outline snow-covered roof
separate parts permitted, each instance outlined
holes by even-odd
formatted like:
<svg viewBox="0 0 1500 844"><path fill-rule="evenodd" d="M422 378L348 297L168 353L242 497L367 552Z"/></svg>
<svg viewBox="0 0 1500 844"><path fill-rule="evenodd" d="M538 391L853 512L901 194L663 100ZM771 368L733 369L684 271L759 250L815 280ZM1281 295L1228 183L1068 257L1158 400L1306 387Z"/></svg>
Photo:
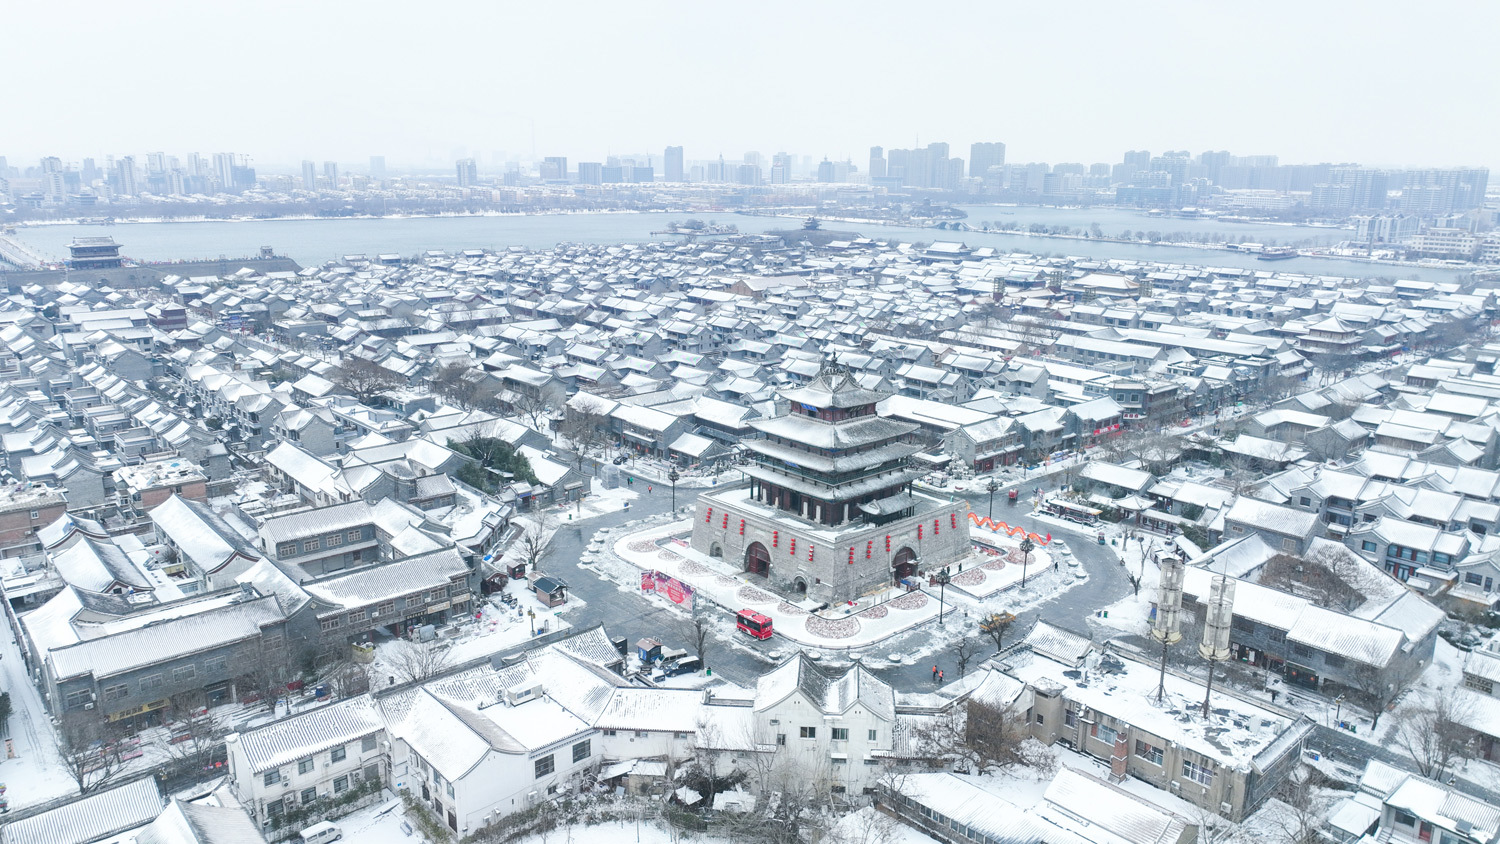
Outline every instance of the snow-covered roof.
<svg viewBox="0 0 1500 844"><path fill-rule="evenodd" d="M259 552L226 522L204 503L185 499L175 494L151 511L149 515L158 532L163 535L188 559L204 572L216 572L237 556L252 562L261 558Z"/></svg>
<svg viewBox="0 0 1500 844"><path fill-rule="evenodd" d="M324 751L382 731L385 726L374 703L368 695L361 695L276 721L262 727L239 734L235 739L251 765L251 773L259 774Z"/></svg>
<svg viewBox="0 0 1500 844"><path fill-rule="evenodd" d="M389 563L355 570L315 582L304 583L302 587L308 594L323 603L346 609L362 607L403 596L446 586L457 576L467 574L468 568L456 549L451 547Z"/></svg>
<svg viewBox="0 0 1500 844"><path fill-rule="evenodd" d="M153 664L259 637L263 626L276 623L285 618L273 598L265 597L226 606L209 605L206 611L163 620L159 623L86 640L50 651L46 658L52 664L55 677L59 680L91 673L98 679L125 673Z"/></svg>
<svg viewBox="0 0 1500 844"><path fill-rule="evenodd" d="M164 801L153 776L143 776L125 784L79 798L56 808L8 823L0 831L0 839L6 844L73 844L97 841L148 824L161 813Z"/></svg>

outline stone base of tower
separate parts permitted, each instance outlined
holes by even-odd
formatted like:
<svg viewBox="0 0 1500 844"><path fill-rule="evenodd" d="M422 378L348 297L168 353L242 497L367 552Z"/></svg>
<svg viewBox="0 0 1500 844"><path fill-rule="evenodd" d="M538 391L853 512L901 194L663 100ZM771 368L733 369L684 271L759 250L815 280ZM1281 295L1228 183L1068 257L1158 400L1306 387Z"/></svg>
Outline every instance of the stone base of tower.
<svg viewBox="0 0 1500 844"><path fill-rule="evenodd" d="M831 603L852 600L899 582L902 577L917 577L963 559L971 553L967 501L950 502L913 492L916 513L909 517L877 525L859 521L833 529L754 501L747 486L702 493L696 502L691 547L702 554L727 560L749 573L766 577L765 587L794 600L807 599Z"/></svg>

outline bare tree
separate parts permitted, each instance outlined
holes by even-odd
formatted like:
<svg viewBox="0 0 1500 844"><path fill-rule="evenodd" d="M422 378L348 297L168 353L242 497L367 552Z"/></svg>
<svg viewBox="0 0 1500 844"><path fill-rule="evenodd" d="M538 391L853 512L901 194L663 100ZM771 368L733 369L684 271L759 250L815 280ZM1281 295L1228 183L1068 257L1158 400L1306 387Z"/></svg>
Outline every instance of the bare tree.
<svg viewBox="0 0 1500 844"><path fill-rule="evenodd" d="M1361 663L1349 672L1347 680L1349 686L1357 692L1361 704L1368 708L1372 715L1372 730L1376 728L1381 717L1389 707L1409 686L1414 677L1412 671L1387 671L1377 667Z"/></svg>
<svg viewBox="0 0 1500 844"><path fill-rule="evenodd" d="M562 432L577 455L581 470L583 460L605 453L612 440L605 428L607 406L600 400L583 395L570 402L565 413Z"/></svg>
<svg viewBox="0 0 1500 844"><path fill-rule="evenodd" d="M1395 728L1391 731L1390 740L1396 748L1411 758L1422 776L1440 781L1450 773L1472 752L1474 733L1465 723L1470 715L1468 703L1450 694L1434 694L1428 702L1400 714Z"/></svg>
<svg viewBox="0 0 1500 844"><path fill-rule="evenodd" d="M369 404L389 394L404 383L400 376L396 373L369 360L349 355L335 372L334 383L362 403Z"/></svg>
<svg viewBox="0 0 1500 844"><path fill-rule="evenodd" d="M685 624L684 632L704 668L708 667L706 655L710 646L713 622L713 618L708 607L712 605L706 600L699 600L695 594L691 616Z"/></svg>
<svg viewBox="0 0 1500 844"><path fill-rule="evenodd" d="M173 759L200 772L211 768L226 731L206 711L188 707L181 707L174 704L171 710L172 722L169 731L167 753Z"/></svg>
<svg viewBox="0 0 1500 844"><path fill-rule="evenodd" d="M1004 638L1006 633L1016 620L1016 616L1008 612L995 612L987 615L980 620L980 631L994 640L997 653L1003 651Z"/></svg>
<svg viewBox="0 0 1500 844"><path fill-rule="evenodd" d="M441 647L435 642L417 642L401 640L390 643L387 647L384 661L396 678L398 683L419 682L437 675L449 666L451 659L451 651L446 647Z"/></svg>
<svg viewBox="0 0 1500 844"><path fill-rule="evenodd" d="M976 639L966 636L959 639L956 644L954 652L955 664L960 678L964 677L968 665L979 652L980 645Z"/></svg>
<svg viewBox="0 0 1500 844"><path fill-rule="evenodd" d="M466 410L474 406L475 390L479 380L473 367L455 361L440 368L428 379L428 386L435 394Z"/></svg>
<svg viewBox="0 0 1500 844"><path fill-rule="evenodd" d="M535 521L524 528L512 545L511 550L527 567L530 572L536 571L547 549L553 531L550 519L545 515L538 512L534 516ZM509 550L506 556L511 556Z"/></svg>
<svg viewBox="0 0 1500 844"><path fill-rule="evenodd" d="M118 747L115 743L119 736L103 724L93 722L78 721L64 724L59 728L58 749L63 768L78 787L80 794L86 795L103 789L117 781L123 774L124 764Z"/></svg>
<svg viewBox="0 0 1500 844"><path fill-rule="evenodd" d="M1011 706L1000 706L969 698L964 704L952 706L915 729L913 739L917 754L931 764L983 773L1001 771L1016 767L1026 767L1044 771L1051 770L1055 761L1044 745L1031 737L1023 714Z"/></svg>
<svg viewBox="0 0 1500 844"><path fill-rule="evenodd" d="M1261 574L1260 583L1309 599L1318 605L1349 612L1364 603L1375 572L1369 571L1366 564L1354 557L1353 553L1343 546L1332 543L1321 543L1301 557L1289 555L1277 555L1268 560Z"/></svg>
<svg viewBox="0 0 1500 844"><path fill-rule="evenodd" d="M1260 487L1262 482L1259 478L1261 463L1259 458L1243 453L1225 451L1223 457L1226 470L1225 479L1234 494L1238 496L1252 493Z"/></svg>
<svg viewBox="0 0 1500 844"><path fill-rule="evenodd" d="M1314 770L1304 766L1295 771L1285 779L1275 792L1275 797L1286 807L1277 811L1268 811L1266 815L1280 844L1321 844L1323 825L1330 802L1324 790L1315 787L1313 781Z"/></svg>
<svg viewBox="0 0 1500 844"><path fill-rule="evenodd" d="M542 422L548 418L550 408L546 400L540 395L531 395L512 391L503 395L501 399L512 411L528 421L532 429L547 434L550 426L544 426Z"/></svg>

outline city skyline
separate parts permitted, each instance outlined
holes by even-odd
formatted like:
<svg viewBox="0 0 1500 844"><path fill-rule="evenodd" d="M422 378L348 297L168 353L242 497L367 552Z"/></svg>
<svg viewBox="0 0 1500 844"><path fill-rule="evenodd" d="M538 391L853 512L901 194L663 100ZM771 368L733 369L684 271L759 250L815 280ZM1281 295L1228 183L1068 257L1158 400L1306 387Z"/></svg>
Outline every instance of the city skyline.
<svg viewBox="0 0 1500 844"><path fill-rule="evenodd" d="M1102 150L1138 148L1235 149L1299 162L1352 161L1379 167L1494 165L1497 117L1481 105L1496 100L1497 84L1480 51L1449 50L1447 17L1387 22L1376 6L1270 4L1250 16L1176 3L1147 15L1119 6L1092 5L1071 18L1050 9L964 6L963 27L950 15L902 18L902 27L884 26L898 7L771 7L769 15L743 20L670 6L663 15L616 20L583 3L566 33L573 61L559 62L551 38L510 38L503 54L449 49L455 17L473 32L546 32L553 22L551 11L450 4L423 19L375 6L296 8L297 27L245 28L257 37L192 38L187 15L112 15L111 26L68 29L68 40L78 52L101 51L146 34L182 44L169 53L145 50L111 74L112 97L99 97L85 110L49 107L98 82L45 59L48 39L18 39L16 63L55 69L13 92L12 114L48 114L5 140L12 162L55 155L74 161L110 149L253 149L256 166L295 169L303 158L354 163L382 154L396 167L452 166L454 160L506 151L516 158L549 155L600 161L600 150L660 150L671 143L703 157L795 149L819 159L863 161L869 145L917 147L941 138L964 150L970 142L1004 138L1012 161L1101 161ZM295 39L307 31L326 31L352 43L382 43L394 18L404 29L400 61L384 66L306 52ZM1437 84L1421 74L1387 74L1379 91L1340 81L1394 49L1407 67L1440 66L1457 85ZM193 103L193 121L175 126L140 106L138 92L160 87L166 78L172 98ZM51 12L17 9L8 17L16 32L56 27ZM1478 32L1500 23L1500 8L1466 3L1465 21ZM1095 63L1070 60L1079 54L1122 56L1105 76ZM290 20L292 7L255 6L263 21ZM1426 120L1395 114L1391 103L1422 102ZM1210 54L1163 45L1204 42L1205 35L1219 40ZM765 62L763 50L773 44L798 62ZM268 56L295 49L296 63L268 62ZM850 40L825 36L868 21ZM1282 60L1268 63L1255 46L1274 47ZM984 33L1005 33L1001 50ZM734 26L736 38L722 39L723 26Z"/></svg>

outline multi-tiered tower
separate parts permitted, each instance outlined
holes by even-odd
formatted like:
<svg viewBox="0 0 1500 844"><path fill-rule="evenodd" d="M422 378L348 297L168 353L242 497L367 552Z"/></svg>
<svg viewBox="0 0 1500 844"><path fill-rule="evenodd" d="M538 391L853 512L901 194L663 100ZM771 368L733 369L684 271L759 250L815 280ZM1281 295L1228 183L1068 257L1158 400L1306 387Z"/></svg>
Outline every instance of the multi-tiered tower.
<svg viewBox="0 0 1500 844"><path fill-rule="evenodd" d="M745 571L765 577L774 589L823 601L843 601L959 559L969 552L967 504L940 501L913 491L910 482L922 473L911 465L911 456L922 449L913 439L918 425L878 416L876 406L887 394L861 387L846 368L830 361L809 384L781 391L784 413L752 423L760 435L743 443L754 461L743 470L749 484L703 494L698 500L692 546L700 552L741 562Z"/></svg>

